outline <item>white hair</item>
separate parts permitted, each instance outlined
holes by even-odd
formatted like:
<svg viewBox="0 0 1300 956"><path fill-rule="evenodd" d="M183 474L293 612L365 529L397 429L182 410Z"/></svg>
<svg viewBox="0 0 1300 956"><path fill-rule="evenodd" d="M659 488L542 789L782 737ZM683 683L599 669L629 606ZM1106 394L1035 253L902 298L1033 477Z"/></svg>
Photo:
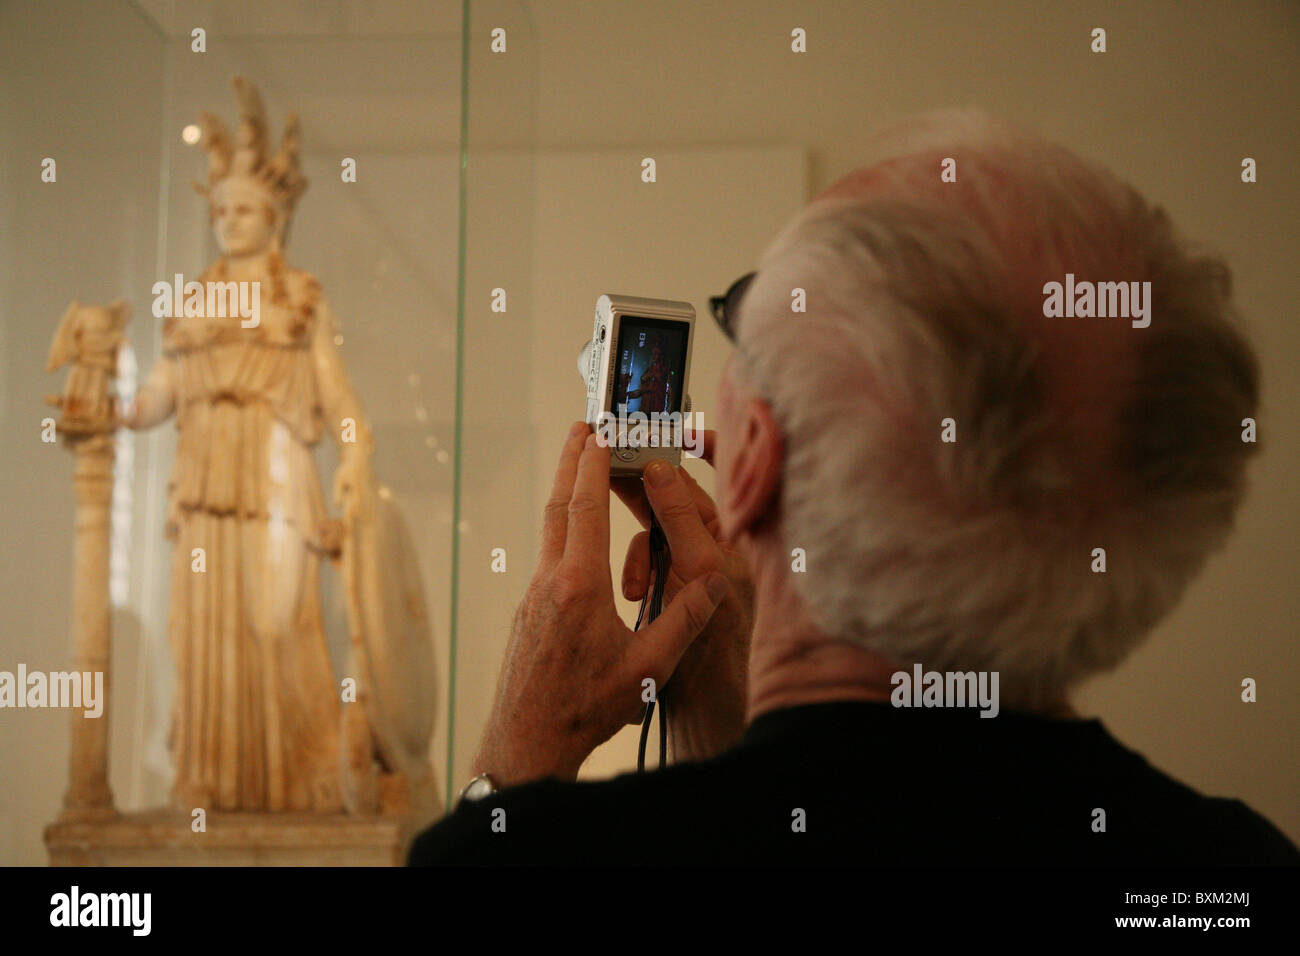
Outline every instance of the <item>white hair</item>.
<svg viewBox="0 0 1300 956"><path fill-rule="evenodd" d="M779 524L784 552L805 548L808 570L792 576L816 624L829 635L862 644L904 667L920 661L927 669L999 671L1003 705L1035 710L1057 702L1078 679L1116 665L1173 606L1210 552L1223 544L1244 491L1244 463L1258 446L1242 441L1243 418L1254 417L1258 395L1256 358L1236 327L1227 267L1212 255L1193 253L1176 237L1165 214L1102 169L1027 131L968 110L929 114L889 132L901 154L856 176L858 188L811 203L768 248L740 311L738 369L770 403L786 441ZM1132 328L1126 319L1043 319L1043 286L1069 273L1104 280L1149 280L1156 310L1149 328ZM1061 335L1098 335L1096 353L1076 348ZM942 158L956 158L959 183L940 183ZM791 311L796 288L806 292L807 313ZM957 441L940 440L944 419L955 422ZM1095 548L1105 549L1105 573L1094 572Z"/></svg>

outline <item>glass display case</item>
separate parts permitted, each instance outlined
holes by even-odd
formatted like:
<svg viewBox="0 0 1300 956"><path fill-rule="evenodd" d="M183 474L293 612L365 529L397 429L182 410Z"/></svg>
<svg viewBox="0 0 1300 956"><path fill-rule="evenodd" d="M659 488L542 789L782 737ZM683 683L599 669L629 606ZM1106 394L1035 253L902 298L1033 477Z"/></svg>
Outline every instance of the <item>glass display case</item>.
<svg viewBox="0 0 1300 956"><path fill-rule="evenodd" d="M20 434L56 415L45 402L62 383L41 367L67 306L125 302L131 314L118 363L117 392L128 397L145 383L170 346L155 284L197 280L221 256L207 199L194 188L209 185L205 112L217 116L235 141L246 113L231 81L244 76L261 92L269 163L292 113L299 124L296 164L306 181L284 233L282 261L318 281L330 343L370 430L372 473L405 568L395 600L429 637L430 758L438 804L447 805L470 756L481 695L456 696L457 677L494 682L498 660L473 651L486 632L508 626L507 609L462 599L480 592L490 550L526 555L534 529L494 503L505 495L531 516L533 495L518 480L533 467L526 408L530 377L534 93L536 54L526 10L512 1L375 4L349 0L279 4L174 0L14 5L3 7L4 164L33 174L1 188L6 434ZM109 648L108 784L120 810L165 805L176 770L168 738L177 691L176 614L211 618L241 599L214 587L203 609L178 610L173 539L168 538L180 434L174 417L150 429L117 431L113 445L108 554ZM6 536L32 543L23 555L6 548L7 589L31 599L10 603L10 656L46 673L68 668L75 588L73 458L38 440L16 443L6 469ZM0 794L0 860L43 863L39 826L53 818L68 777L67 713L30 711L0 723L6 778L29 780ZM320 619L334 679L346 681L353 630L347 572L323 553L317 572L265 582L268 592L318 587ZM328 421L310 451L328 518L342 514L332 496L342 456ZM504 30L506 49L493 63L493 29ZM231 447L213 424L211 450Z"/></svg>

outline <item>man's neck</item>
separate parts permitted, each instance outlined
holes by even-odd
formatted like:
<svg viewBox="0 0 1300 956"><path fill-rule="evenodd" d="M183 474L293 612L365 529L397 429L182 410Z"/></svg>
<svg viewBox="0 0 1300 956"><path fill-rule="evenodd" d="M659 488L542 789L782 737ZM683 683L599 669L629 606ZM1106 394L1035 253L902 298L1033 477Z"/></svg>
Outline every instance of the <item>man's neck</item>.
<svg viewBox="0 0 1300 956"><path fill-rule="evenodd" d="M836 701L889 701L894 687L891 679L898 666L870 650L848 641L831 639L811 622L801 599L787 578L759 591L772 596L766 600L760 598L756 604L749 664L746 725L765 712L808 704ZM1079 719L1079 715L1065 698L1037 710L1041 715L1060 719Z"/></svg>
<svg viewBox="0 0 1300 956"><path fill-rule="evenodd" d="M830 639L810 622L802 601L787 579L768 582L775 587L759 587L758 594L771 596L756 603L749 666L746 723L771 710L827 701L887 701L891 693L890 678L896 668L880 656L856 644Z"/></svg>

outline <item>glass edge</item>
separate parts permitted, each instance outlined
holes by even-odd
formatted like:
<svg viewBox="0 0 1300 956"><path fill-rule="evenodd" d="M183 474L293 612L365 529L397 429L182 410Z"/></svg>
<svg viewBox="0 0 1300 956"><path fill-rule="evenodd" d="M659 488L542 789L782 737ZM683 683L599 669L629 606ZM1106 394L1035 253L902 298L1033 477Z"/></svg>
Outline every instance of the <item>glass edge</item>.
<svg viewBox="0 0 1300 956"><path fill-rule="evenodd" d="M451 812L454 791L456 678L459 618L459 585L463 415L464 393L465 307L465 276L467 264L467 179L469 99L470 29L472 0L462 0L461 47L461 83L458 203L458 264L456 316L455 423L453 458L453 478L451 580L450 584L451 596L448 670L447 731L447 750L445 780L445 812Z"/></svg>

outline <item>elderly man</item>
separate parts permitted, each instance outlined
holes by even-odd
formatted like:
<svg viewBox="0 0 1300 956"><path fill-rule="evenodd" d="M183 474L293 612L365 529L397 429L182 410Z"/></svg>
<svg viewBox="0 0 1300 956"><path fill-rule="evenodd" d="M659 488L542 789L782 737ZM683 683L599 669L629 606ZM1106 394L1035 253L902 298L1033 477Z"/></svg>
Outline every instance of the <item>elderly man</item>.
<svg viewBox="0 0 1300 956"><path fill-rule="evenodd" d="M1175 604L1206 558L1228 535L1254 445L1241 435L1257 404L1257 362L1236 328L1225 267L1185 251L1162 210L1067 150L975 112L935 114L906 125L893 156L838 181L779 234L754 272L713 305L735 349L720 382L716 433L706 434L704 457L716 468L716 502L682 469L651 467L636 486L612 488L647 526L652 507L671 545L670 601L659 619L634 634L617 615L609 570L609 453L580 422L568 433L546 511L539 568L517 613L492 712L459 808L415 840L410 862L1266 863L1300 861L1300 853L1268 822L1237 800L1206 797L1163 774L1070 708L1069 693L1083 678L1116 666ZM655 680L669 719L672 766L598 782L574 782L590 751L641 715L643 679ZM641 598L650 583L646 533L633 539L621 583L625 598ZM1074 309L1049 308L1051 283L1069 291Z"/></svg>

